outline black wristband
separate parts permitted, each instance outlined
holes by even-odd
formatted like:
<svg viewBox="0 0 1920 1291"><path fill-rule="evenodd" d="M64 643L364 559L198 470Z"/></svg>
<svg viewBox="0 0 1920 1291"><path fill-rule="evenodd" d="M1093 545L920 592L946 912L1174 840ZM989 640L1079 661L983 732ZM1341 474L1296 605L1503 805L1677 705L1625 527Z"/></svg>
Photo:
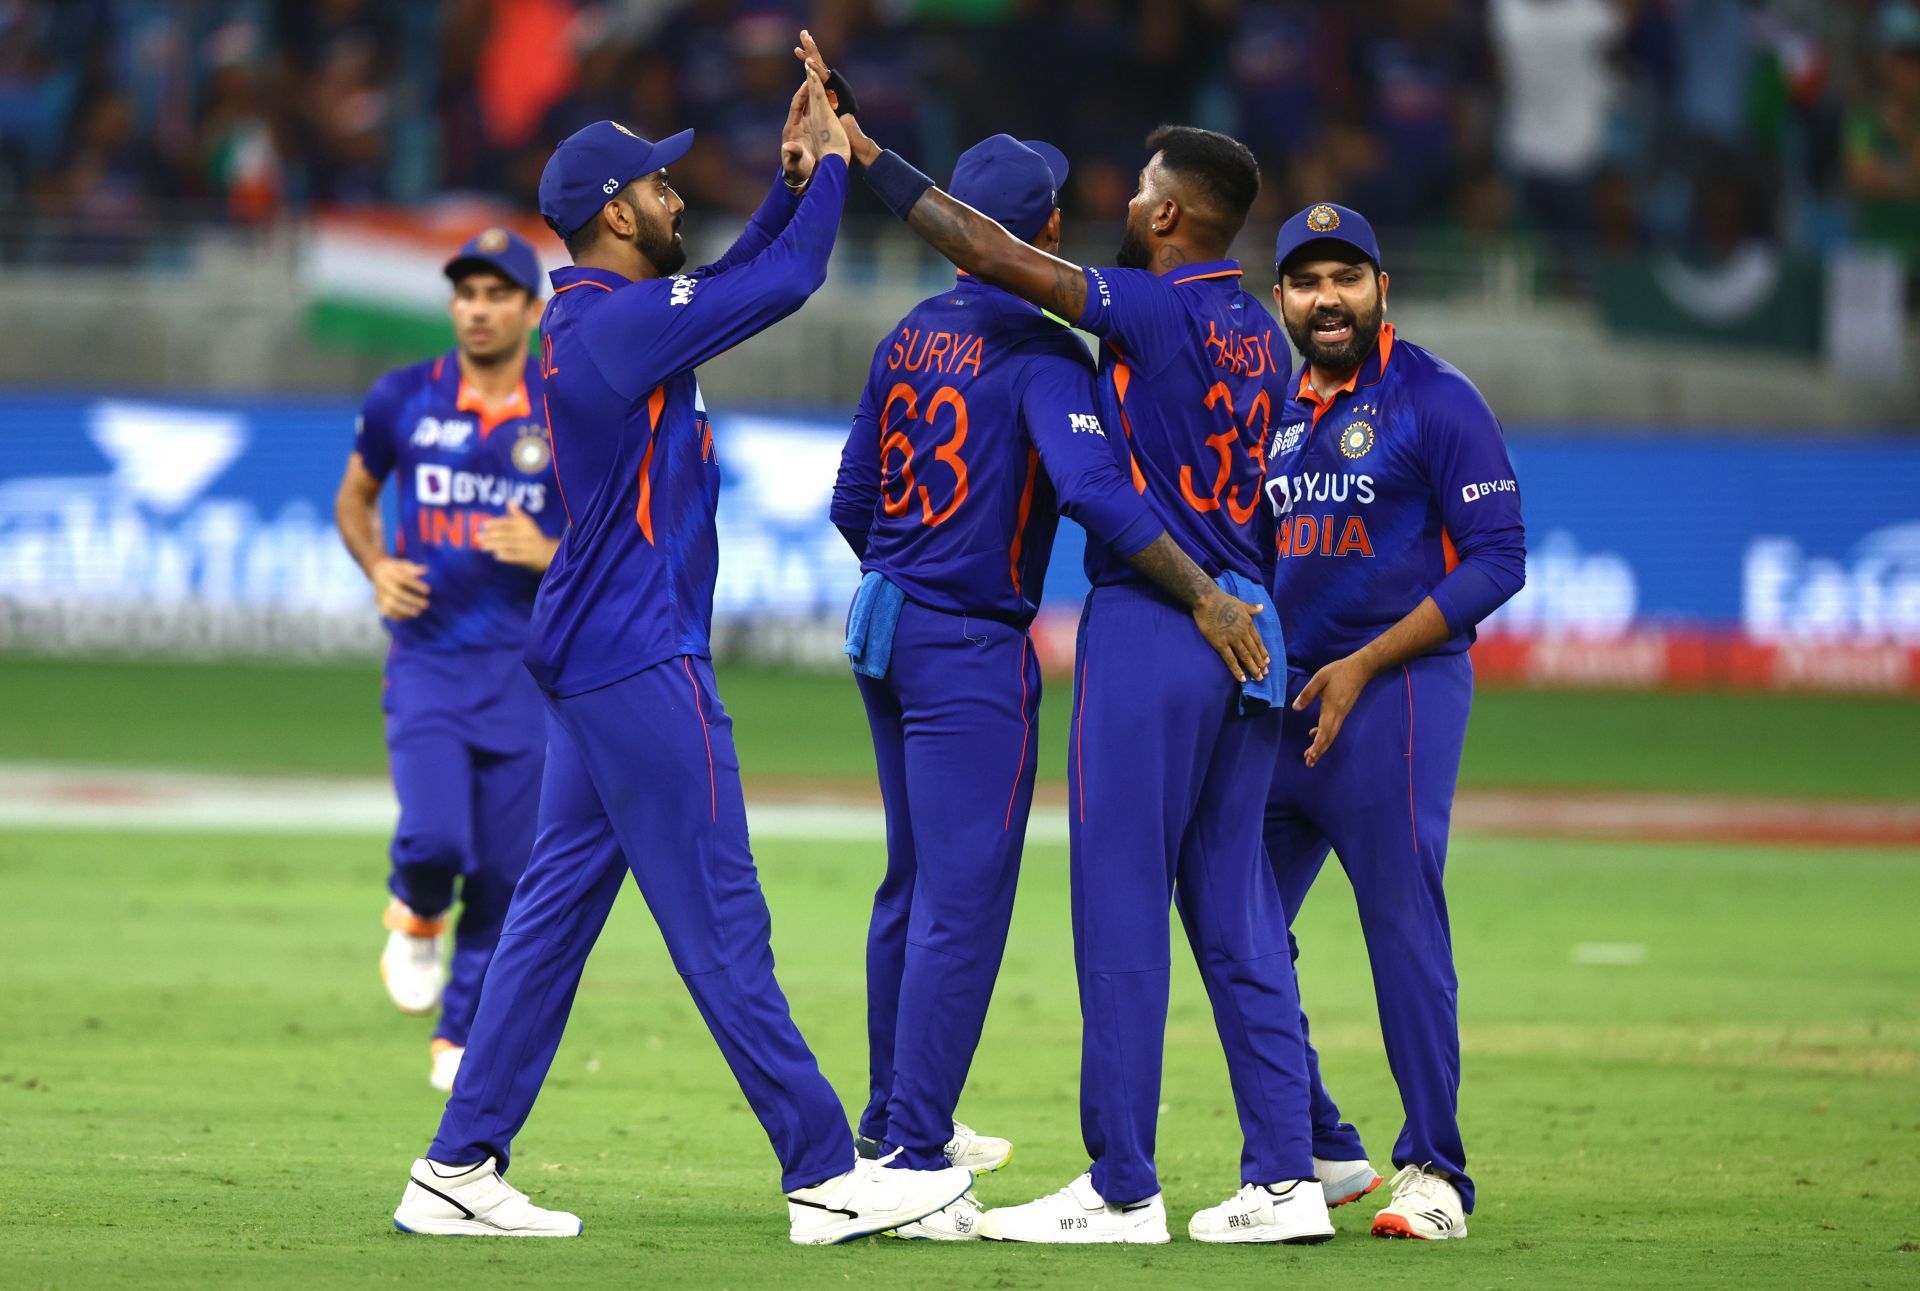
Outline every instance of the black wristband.
<svg viewBox="0 0 1920 1291"><path fill-rule="evenodd" d="M835 111L837 115L857 114L858 110L856 98L850 84L838 70L829 70L824 86L836 99Z"/></svg>
<svg viewBox="0 0 1920 1291"><path fill-rule="evenodd" d="M864 169L866 182L883 203L900 219L905 220L922 195L935 183L892 150L886 150Z"/></svg>

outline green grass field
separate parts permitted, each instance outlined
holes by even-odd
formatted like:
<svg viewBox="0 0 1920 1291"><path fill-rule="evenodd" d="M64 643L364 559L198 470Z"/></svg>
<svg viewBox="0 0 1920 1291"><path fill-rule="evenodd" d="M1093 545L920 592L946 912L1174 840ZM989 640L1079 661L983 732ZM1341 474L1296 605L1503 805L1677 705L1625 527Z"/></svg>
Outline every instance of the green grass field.
<svg viewBox="0 0 1920 1291"><path fill-rule="evenodd" d="M1873 698L1720 694L1555 693L1489 690L1478 697L1461 780L1469 786L1687 791L1818 797L1911 798L1920 793L1920 701ZM375 666L318 668L0 659L0 761L70 762L327 775L385 775ZM721 664L720 688L734 719L746 776L872 777L866 723L850 678ZM1041 740L1041 777L1063 779L1070 686L1056 680L1045 691Z"/></svg>
<svg viewBox="0 0 1920 1291"><path fill-rule="evenodd" d="M394 1234L387 1218L441 1105L424 1081L429 1023L393 1013L376 979L385 841L377 836L11 831L0 844L0 1287L449 1284L827 1288L891 1281L936 1288L1353 1286L1484 1287L1916 1286L1920 1275L1920 853L1456 838L1448 877L1462 984L1465 1130L1482 1197L1469 1240L1435 1247L1371 1241L1365 1228L1383 1193L1338 1213L1339 1241L1307 1250L1201 1248L1184 1240L1184 1217L1237 1185L1238 1133L1202 990L1177 951L1159 1157L1176 1239L1170 1248L1070 1250L864 1242L828 1251L789 1247L772 1156L674 975L641 901L625 895L593 959L549 1088L519 1144L515 1182L586 1219L587 1236L568 1243L439 1242ZM1920 781L1920 705L1852 700L1488 694L1481 698L1466 774L1472 783L1912 798ZM383 771L372 671L0 661L0 760L357 775ZM1015 1162L979 1187L989 1205L1056 1189L1084 1165L1076 1109L1078 1047L1063 847L1030 847L1011 947L961 1116L1020 1143ZM852 1105L864 1090L862 935L879 846L767 839L758 845L784 984L830 1078ZM1399 1118L1350 897L1337 872L1322 880L1301 922L1303 988L1332 1085L1383 1165ZM722 669L750 773L865 777L864 727L843 678ZM1645 947L1637 965L1577 963L1590 942ZM1049 762L1057 765L1065 686L1050 707Z"/></svg>

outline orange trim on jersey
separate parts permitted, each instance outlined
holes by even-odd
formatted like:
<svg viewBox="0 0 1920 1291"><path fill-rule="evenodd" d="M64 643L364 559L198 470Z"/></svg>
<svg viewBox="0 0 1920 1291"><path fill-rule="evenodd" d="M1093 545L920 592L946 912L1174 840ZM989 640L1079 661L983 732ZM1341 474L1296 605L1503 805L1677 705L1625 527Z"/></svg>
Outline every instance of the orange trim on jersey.
<svg viewBox="0 0 1920 1291"><path fill-rule="evenodd" d="M524 377L518 384L514 392L498 405L488 405L472 387L463 372L456 400L456 410L478 412L480 434L483 441L496 427L508 420L531 417L530 399Z"/></svg>
<svg viewBox="0 0 1920 1291"><path fill-rule="evenodd" d="M1330 409L1340 394L1353 392L1357 387L1361 372L1366 366L1364 362L1344 383L1323 400L1311 383L1311 367L1303 369L1295 398L1314 406L1311 422L1314 427L1323 414ZM1376 343L1380 366L1379 373L1383 377L1393 347L1394 339L1393 323L1384 323Z"/></svg>
<svg viewBox="0 0 1920 1291"><path fill-rule="evenodd" d="M1174 285L1178 285L1192 282L1225 277L1241 277L1244 271L1239 269L1231 269L1229 270L1221 270L1203 274L1198 274L1172 280Z"/></svg>
<svg viewBox="0 0 1920 1291"><path fill-rule="evenodd" d="M1457 568L1459 561L1457 550L1450 536L1443 527L1440 534L1442 544L1444 568L1446 573L1451 573Z"/></svg>
<svg viewBox="0 0 1920 1291"><path fill-rule="evenodd" d="M431 379L437 382L441 379L444 368L445 355L441 355L435 359L431 374Z"/></svg>
<svg viewBox="0 0 1920 1291"><path fill-rule="evenodd" d="M1010 571L1012 586L1016 596L1020 595L1021 585L1019 563L1023 547L1025 526L1029 521L1034 494L1039 460L1037 450L1029 447L1026 475L1017 509L1016 522L1009 549Z"/></svg>
<svg viewBox="0 0 1920 1291"><path fill-rule="evenodd" d="M562 294L580 287L593 287L610 292L615 290L606 284L591 280L584 279L556 289L554 293L555 296Z"/></svg>
<svg viewBox="0 0 1920 1291"><path fill-rule="evenodd" d="M696 680L687 657L682 655L683 667L693 689L696 706L696 713L700 721L708 760L710 786L710 818L717 821L717 782L713 757L710 731L704 715L704 709Z"/></svg>
<svg viewBox="0 0 1920 1291"><path fill-rule="evenodd" d="M1124 434L1126 439L1132 482L1137 494L1145 494L1147 486L1146 481L1133 454L1131 447L1132 431L1130 421L1124 406L1125 397L1131 381L1131 368L1125 361L1117 361L1111 371Z"/></svg>
<svg viewBox="0 0 1920 1291"><path fill-rule="evenodd" d="M655 388L648 398L648 408L651 432L648 444L638 471L638 499L636 507L636 522L650 545L655 542L651 513L651 493L650 468L658 438L658 429L666 398L663 385Z"/></svg>

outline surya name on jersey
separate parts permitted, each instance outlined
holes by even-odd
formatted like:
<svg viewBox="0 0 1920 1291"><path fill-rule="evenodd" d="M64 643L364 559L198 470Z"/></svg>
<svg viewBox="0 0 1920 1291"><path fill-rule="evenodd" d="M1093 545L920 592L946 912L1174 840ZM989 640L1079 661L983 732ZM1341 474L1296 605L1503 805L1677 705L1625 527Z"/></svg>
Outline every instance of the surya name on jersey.
<svg viewBox="0 0 1920 1291"><path fill-rule="evenodd" d="M978 377L983 360L983 340L978 335L945 331L924 332L903 326L887 357L886 365L889 370L924 371L942 374L957 374L971 367L971 375Z"/></svg>

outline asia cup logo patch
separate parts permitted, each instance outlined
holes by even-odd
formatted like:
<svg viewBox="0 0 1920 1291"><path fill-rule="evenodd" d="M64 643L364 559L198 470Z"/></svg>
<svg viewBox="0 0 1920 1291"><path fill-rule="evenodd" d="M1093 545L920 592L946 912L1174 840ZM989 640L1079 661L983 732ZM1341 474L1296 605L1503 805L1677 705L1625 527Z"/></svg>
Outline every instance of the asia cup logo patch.
<svg viewBox="0 0 1920 1291"><path fill-rule="evenodd" d="M1348 459L1358 459L1366 455L1373 446L1375 438L1374 428L1366 421L1355 421L1340 433L1339 448Z"/></svg>
<svg viewBox="0 0 1920 1291"><path fill-rule="evenodd" d="M551 452L546 432L538 425L528 425L522 429L511 451L511 459L518 470L525 474L537 474L545 470L551 461Z"/></svg>
<svg viewBox="0 0 1920 1291"><path fill-rule="evenodd" d="M476 249L485 254L496 254L505 250L508 245L508 235L504 229L495 227L484 230L475 240Z"/></svg>
<svg viewBox="0 0 1920 1291"><path fill-rule="evenodd" d="M1327 233L1337 229L1341 222L1339 214L1331 205L1321 204L1312 208L1308 213L1305 221L1309 229L1319 233Z"/></svg>

